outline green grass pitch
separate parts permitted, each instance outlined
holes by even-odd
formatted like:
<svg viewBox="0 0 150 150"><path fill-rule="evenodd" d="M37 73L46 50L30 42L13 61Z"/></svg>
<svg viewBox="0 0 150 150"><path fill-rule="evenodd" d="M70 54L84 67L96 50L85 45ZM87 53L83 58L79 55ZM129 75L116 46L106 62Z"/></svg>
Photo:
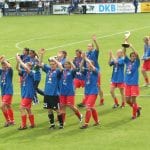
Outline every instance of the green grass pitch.
<svg viewBox="0 0 150 150"><path fill-rule="evenodd" d="M141 88L141 95L138 99L139 104L143 107L141 117L133 121L130 120L131 114L131 110L128 106L124 109L118 109L114 110L112 109L113 101L109 94L109 87L112 69L108 65L108 51L111 50L114 52L121 47L125 31L131 31L131 36L130 41L142 57L143 50L143 42L142 40L145 35L150 35L150 14L146 13L147 14L120 14L108 15L104 14L98 15L91 15L51 16L6 17L0 18L0 55L4 54L7 58L11 58L10 61L14 68L14 90L15 92L13 100L13 107L15 110L15 118L16 126L5 128L3 127L4 119L0 111L0 150L46 150L149 150L150 146L150 113L149 109L150 101L150 88ZM75 49L80 48L85 51L88 43L91 42L91 35L96 34L98 38L98 42L100 46L100 55L99 59L102 75L102 86L105 96L105 105L100 107L99 105L99 97L98 97L96 106L99 114L101 125L97 127L92 127L93 121L91 118L89 129L83 131L79 129L80 125L78 120L71 110L67 110L67 118L65 127L62 131L57 129L53 131L48 129L48 119L46 110L43 110L42 106L43 98L39 95L40 104L32 107L35 116L36 128L23 131L16 131L20 124L20 114L19 110L20 98L19 79L15 67L16 63L14 57L17 52L22 53L18 48L28 47L37 50L43 47L47 49L44 59L45 63L47 63L47 57L56 55L57 51L63 49L67 50L69 58L73 58ZM77 90L76 103L81 102L83 89ZM42 89L44 86L45 75L42 74L42 80L40 86ZM140 85L145 84L140 72ZM85 110L81 108L81 112L85 115Z"/></svg>

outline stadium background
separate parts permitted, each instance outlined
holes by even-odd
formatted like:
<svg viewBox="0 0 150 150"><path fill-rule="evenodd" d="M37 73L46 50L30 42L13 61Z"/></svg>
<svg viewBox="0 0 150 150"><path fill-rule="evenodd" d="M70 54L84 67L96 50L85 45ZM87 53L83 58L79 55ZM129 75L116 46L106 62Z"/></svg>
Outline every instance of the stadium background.
<svg viewBox="0 0 150 150"><path fill-rule="evenodd" d="M60 14L68 14L68 8L69 6L74 4L74 1L78 1L78 5L81 9L82 10L77 10L73 13L82 13L83 8L82 7L86 6L87 13L129 13L133 13L135 8L134 9L133 1L131 0L80 0L82 1L74 0L42 0L41 14L45 15ZM39 0L5 0L7 1L1 0L0 3L0 9L2 9L3 15L7 16L8 15L33 15L40 14L39 11L38 4L39 6ZM147 0L143 0L139 1L137 0L138 2L138 12L150 12L150 2Z"/></svg>

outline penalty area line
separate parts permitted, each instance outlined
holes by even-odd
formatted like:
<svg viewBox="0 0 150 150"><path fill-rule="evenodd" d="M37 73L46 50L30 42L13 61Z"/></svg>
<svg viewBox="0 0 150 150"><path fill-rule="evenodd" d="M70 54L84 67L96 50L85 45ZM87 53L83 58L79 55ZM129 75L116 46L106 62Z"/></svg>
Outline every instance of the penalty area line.
<svg viewBox="0 0 150 150"><path fill-rule="evenodd" d="M66 46L70 46L86 42L91 41L91 39L85 39L87 40L83 40L75 42L65 44L57 46L56 46L49 48L46 49L47 51L52 50L59 48L65 47ZM47 38L45 37L42 37L38 38L34 38L22 41L16 43L15 46L17 49L22 49L22 47L20 47L20 44L24 44L22 43L33 41L38 39ZM114 33L101 36L97 36L97 39L101 39L114 36L117 35L123 34L125 31L120 31L122 32L116 32ZM126 29L132 32L142 30L148 28L150 28L150 26L145 26L143 27L131 29Z"/></svg>

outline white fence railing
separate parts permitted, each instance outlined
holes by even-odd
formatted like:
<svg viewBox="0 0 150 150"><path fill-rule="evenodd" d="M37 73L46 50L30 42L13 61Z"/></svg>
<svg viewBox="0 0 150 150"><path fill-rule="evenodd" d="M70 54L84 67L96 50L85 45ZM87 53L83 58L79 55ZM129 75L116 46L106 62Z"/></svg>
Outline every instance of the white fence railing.
<svg viewBox="0 0 150 150"><path fill-rule="evenodd" d="M104 13L134 13L135 9L133 3L101 3L97 4L86 4L87 8L87 13L95 13L99 14ZM69 5L68 4L64 5L66 4L62 5L53 5L53 14L66 14L68 13L68 9ZM139 3L137 12L150 12L150 2L146 2L148 3ZM79 4L80 8L82 5L83 4Z"/></svg>

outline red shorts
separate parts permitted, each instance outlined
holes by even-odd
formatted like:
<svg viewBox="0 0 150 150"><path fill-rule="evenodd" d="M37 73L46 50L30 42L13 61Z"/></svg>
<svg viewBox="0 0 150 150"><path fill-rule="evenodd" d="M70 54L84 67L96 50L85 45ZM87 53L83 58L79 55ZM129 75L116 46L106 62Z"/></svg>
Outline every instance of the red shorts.
<svg viewBox="0 0 150 150"><path fill-rule="evenodd" d="M97 84L99 88L101 85L101 75L99 71L98 75L98 79Z"/></svg>
<svg viewBox="0 0 150 150"><path fill-rule="evenodd" d="M21 102L20 106L25 108L30 109L32 104L32 99L28 98L23 98L21 101Z"/></svg>
<svg viewBox="0 0 150 150"><path fill-rule="evenodd" d="M146 60L146 62L145 60L142 66L142 70L146 71L150 71L150 60Z"/></svg>
<svg viewBox="0 0 150 150"><path fill-rule="evenodd" d="M85 81L84 80L74 79L74 84L75 88L79 88L82 87L82 89L85 85Z"/></svg>
<svg viewBox="0 0 150 150"><path fill-rule="evenodd" d="M69 105L74 106L75 102L74 96L62 96L61 94L60 99L60 104L63 105Z"/></svg>
<svg viewBox="0 0 150 150"><path fill-rule="evenodd" d="M139 96L139 86L137 85L125 85L125 96L128 97L135 96Z"/></svg>
<svg viewBox="0 0 150 150"><path fill-rule="evenodd" d="M2 101L4 104L11 105L12 101L12 95L3 95L2 97Z"/></svg>
<svg viewBox="0 0 150 150"><path fill-rule="evenodd" d="M124 83L116 83L112 82L110 86L116 88L124 88L125 87Z"/></svg>
<svg viewBox="0 0 150 150"><path fill-rule="evenodd" d="M85 95L85 103L86 107L91 108L95 106L96 98L97 100L97 95Z"/></svg>

